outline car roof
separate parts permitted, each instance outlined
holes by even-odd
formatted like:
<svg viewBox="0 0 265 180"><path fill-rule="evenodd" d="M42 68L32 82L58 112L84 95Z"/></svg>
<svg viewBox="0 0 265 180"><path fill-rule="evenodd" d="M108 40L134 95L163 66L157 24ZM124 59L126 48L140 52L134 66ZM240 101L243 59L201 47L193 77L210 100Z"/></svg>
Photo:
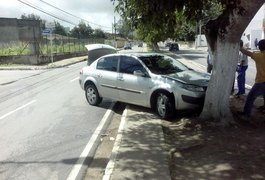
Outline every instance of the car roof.
<svg viewBox="0 0 265 180"><path fill-rule="evenodd" d="M154 56L166 56L166 55L158 53L154 53L138 52L130 52L126 53L121 53L109 54L101 57L116 56L132 56L139 57Z"/></svg>

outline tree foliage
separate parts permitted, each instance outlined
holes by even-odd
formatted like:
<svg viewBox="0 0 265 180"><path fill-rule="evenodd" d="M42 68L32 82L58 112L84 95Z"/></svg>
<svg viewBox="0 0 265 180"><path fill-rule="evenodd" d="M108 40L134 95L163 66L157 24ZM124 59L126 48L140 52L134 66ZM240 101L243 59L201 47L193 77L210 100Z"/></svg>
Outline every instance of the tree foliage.
<svg viewBox="0 0 265 180"><path fill-rule="evenodd" d="M63 26L58 22L54 22L55 26L54 31L55 34L59 34L65 36L67 36L67 34L65 30L65 27Z"/></svg>
<svg viewBox="0 0 265 180"><path fill-rule="evenodd" d="M123 19L122 17L122 19L118 21L119 22L115 24L115 27L119 35L124 38L127 38L132 34L133 30L131 22L126 19Z"/></svg>
<svg viewBox="0 0 265 180"><path fill-rule="evenodd" d="M216 0L212 1L198 0L200 1L185 1L181 0L177 1L165 0L166 1L152 0L143 1L137 0L112 0L117 2L116 10L120 13L123 18L124 19L131 23L131 27L135 27L140 37L143 37L145 41L153 43L166 40L167 38L189 40L193 40L196 33L196 23L201 22L204 24L211 18L215 18L222 8L221 4ZM202 17L204 17L202 22Z"/></svg>
<svg viewBox="0 0 265 180"><path fill-rule="evenodd" d="M37 15L32 13L30 14L24 14L26 13L22 14L20 18L22 19L31 20L43 20L40 18L41 17Z"/></svg>
<svg viewBox="0 0 265 180"><path fill-rule="evenodd" d="M41 21L41 29L45 29L45 26L46 20L41 19L41 17L33 13L29 14L24 14L26 13L22 14L20 18L24 20L36 20Z"/></svg>
<svg viewBox="0 0 265 180"><path fill-rule="evenodd" d="M93 33L93 37L98 38L106 38L106 36L104 32L100 29L95 29Z"/></svg>
<svg viewBox="0 0 265 180"><path fill-rule="evenodd" d="M85 23L81 21L78 25L79 26L75 26L70 32L70 35L73 37L83 39L87 38L92 37L93 30L90 25Z"/></svg>

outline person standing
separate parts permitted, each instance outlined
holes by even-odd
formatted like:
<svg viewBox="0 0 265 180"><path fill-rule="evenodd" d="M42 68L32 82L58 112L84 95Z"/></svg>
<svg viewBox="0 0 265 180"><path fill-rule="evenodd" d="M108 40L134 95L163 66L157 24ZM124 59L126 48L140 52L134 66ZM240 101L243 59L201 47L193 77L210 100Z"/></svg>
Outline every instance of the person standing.
<svg viewBox="0 0 265 180"><path fill-rule="evenodd" d="M248 59L247 55L243 54L240 50L239 52L239 56L237 68L237 73L238 73L237 77L238 91L235 95L238 96L244 94L245 94L245 84L246 78L245 80L246 72L246 71L248 67ZM240 48L244 47L243 46L243 42L244 41L240 40Z"/></svg>
<svg viewBox="0 0 265 180"><path fill-rule="evenodd" d="M256 38L254 42L256 50L257 48L258 50L258 39Z"/></svg>
<svg viewBox="0 0 265 180"><path fill-rule="evenodd" d="M240 47L240 51L244 54L251 57L255 62L256 64L257 73L256 74L255 83L251 89L247 97L244 107L243 115L243 120L249 120L254 102L257 97L263 95L265 92L265 39L263 39L258 42L258 47L260 51L261 52L252 52L247 50L242 47Z"/></svg>

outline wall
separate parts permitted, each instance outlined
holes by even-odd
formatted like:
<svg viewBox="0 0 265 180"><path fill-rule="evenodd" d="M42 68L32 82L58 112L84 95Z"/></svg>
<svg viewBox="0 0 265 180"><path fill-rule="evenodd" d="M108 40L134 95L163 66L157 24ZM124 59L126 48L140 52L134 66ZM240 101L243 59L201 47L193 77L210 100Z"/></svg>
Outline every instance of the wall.
<svg viewBox="0 0 265 180"><path fill-rule="evenodd" d="M51 62L51 57L49 56L45 56L27 55L20 55L16 56L0 56L0 64L24 64L35 65L39 65L49 63ZM63 59L87 55L87 52L81 52L79 53L72 53L60 54L53 56L53 61L55 62Z"/></svg>

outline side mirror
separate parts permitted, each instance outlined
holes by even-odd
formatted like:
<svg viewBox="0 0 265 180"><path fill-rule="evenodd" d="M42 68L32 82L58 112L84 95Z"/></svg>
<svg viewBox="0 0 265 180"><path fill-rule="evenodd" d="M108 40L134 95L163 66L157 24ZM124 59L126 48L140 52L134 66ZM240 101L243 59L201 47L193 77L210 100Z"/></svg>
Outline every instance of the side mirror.
<svg viewBox="0 0 265 180"><path fill-rule="evenodd" d="M140 70L135 70L133 73L134 75L143 77L147 75L146 74Z"/></svg>

